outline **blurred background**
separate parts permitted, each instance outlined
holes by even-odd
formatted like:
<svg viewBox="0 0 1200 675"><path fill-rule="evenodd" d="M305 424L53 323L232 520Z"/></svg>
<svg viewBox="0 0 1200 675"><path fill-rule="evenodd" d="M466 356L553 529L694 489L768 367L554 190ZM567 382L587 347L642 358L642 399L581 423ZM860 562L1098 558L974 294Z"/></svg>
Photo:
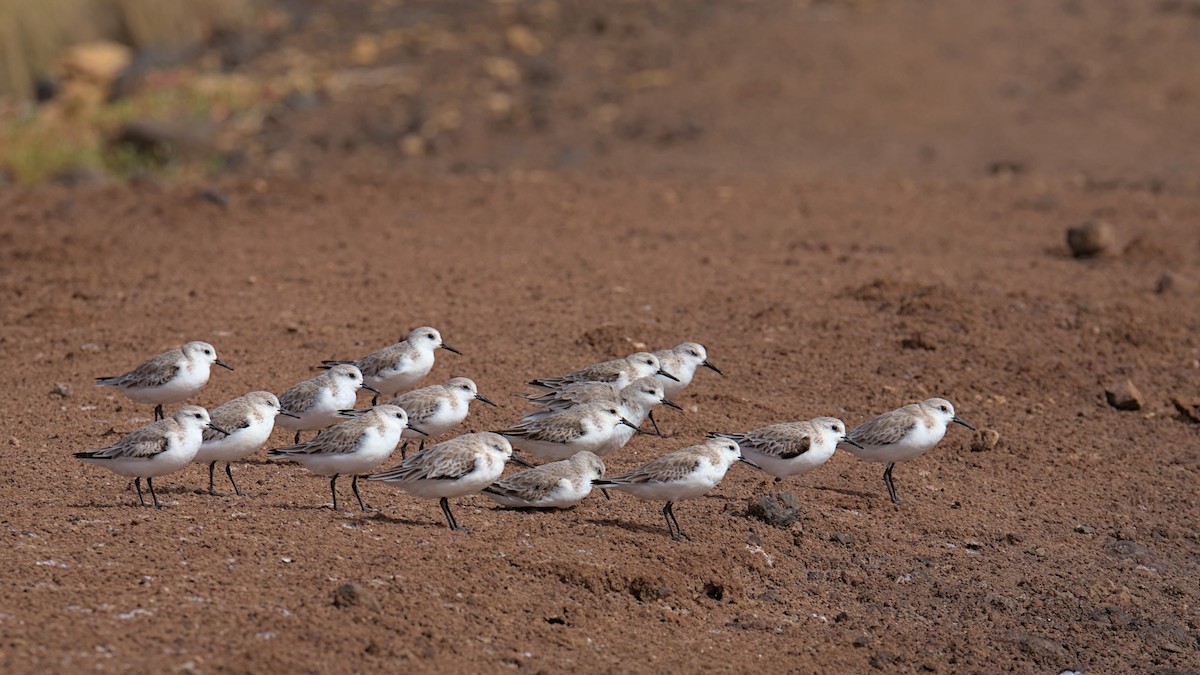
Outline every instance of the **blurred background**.
<svg viewBox="0 0 1200 675"><path fill-rule="evenodd" d="M3 0L0 4L0 184L79 183L134 179L279 174L312 178L326 172L398 172L598 171L617 175L683 172L861 177L961 177L1066 174L1085 181L1127 181L1158 189L1195 182L1194 152L1200 131L1200 0L742 0L488 0Z"/></svg>

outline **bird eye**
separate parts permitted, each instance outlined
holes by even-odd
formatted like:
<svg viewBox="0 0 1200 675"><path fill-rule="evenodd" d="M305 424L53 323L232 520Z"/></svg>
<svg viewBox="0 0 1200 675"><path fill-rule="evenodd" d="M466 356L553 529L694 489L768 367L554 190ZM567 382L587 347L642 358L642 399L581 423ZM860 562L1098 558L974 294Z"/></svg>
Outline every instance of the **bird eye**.
<svg viewBox="0 0 1200 675"><path fill-rule="evenodd" d="M943 405L944 406L940 406L940 410L944 412L948 412L949 411L947 407Z"/></svg>
<svg viewBox="0 0 1200 675"><path fill-rule="evenodd" d="M205 349L204 352L205 354L210 355L212 354L211 350Z"/></svg>
<svg viewBox="0 0 1200 675"><path fill-rule="evenodd" d="M197 413L193 415L195 416L194 417L198 419L201 419L202 416L198 413Z"/></svg>

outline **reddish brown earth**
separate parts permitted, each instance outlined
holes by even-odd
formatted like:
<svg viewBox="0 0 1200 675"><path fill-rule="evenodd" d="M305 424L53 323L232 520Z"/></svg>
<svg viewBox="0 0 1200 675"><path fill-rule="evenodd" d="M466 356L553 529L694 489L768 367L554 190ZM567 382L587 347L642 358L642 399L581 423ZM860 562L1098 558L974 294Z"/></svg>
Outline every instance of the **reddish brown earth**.
<svg viewBox="0 0 1200 675"><path fill-rule="evenodd" d="M614 51L666 58L676 83L629 99L653 128L693 116L700 131L681 143L516 128L460 138L424 160L296 146L313 163L291 173L246 167L216 182L229 207L195 199L197 185L0 190L0 317L5 399L0 425L4 584L0 584L0 669L6 672L101 670L230 672L407 670L772 671L1197 671L1200 431L1170 401L1200 397L1200 173L1196 169L1198 20L1191 3L995 3L811 3L687 12L665 9ZM194 402L210 406L254 388L285 389L323 359L362 354L421 324L435 325L465 355L441 354L430 380L469 374L503 409L476 408L465 427L491 430L521 415L521 382L636 350L699 340L727 376L702 371L680 401L688 410L658 415L670 438L639 437L608 463L616 472L719 431L829 414L853 423L930 394L954 400L961 416L1000 435L995 448L972 451L973 434L956 426L933 452L895 469L902 505L889 503L879 468L840 452L820 471L776 485L740 464L711 495L676 507L694 543L671 542L656 505L619 494L558 513L506 513L480 497L459 499L455 512L470 534L448 532L436 505L369 483L364 490L379 515L331 512L325 481L259 456L234 468L249 497L209 498L200 466L158 480L167 509L139 509L131 482L70 457L144 424L151 411L91 386L91 381L190 339L212 340L236 372L219 371ZM1119 241L1113 254L1089 261L1069 257L1064 229L1098 217L1115 224ZM781 489L797 494L804 516L785 530L745 516L753 497ZM562 11L559 72L586 62L585 9ZM357 130L346 104L334 102L282 123ZM1143 393L1140 411L1111 408L1104 390L1127 379ZM561 76L545 107L569 117L567 98L593 84ZM578 165L556 167L562 137L589 145ZM335 607L335 589L352 582L364 588L364 603ZM1054 61L1077 65L1065 91L1052 90Z"/></svg>

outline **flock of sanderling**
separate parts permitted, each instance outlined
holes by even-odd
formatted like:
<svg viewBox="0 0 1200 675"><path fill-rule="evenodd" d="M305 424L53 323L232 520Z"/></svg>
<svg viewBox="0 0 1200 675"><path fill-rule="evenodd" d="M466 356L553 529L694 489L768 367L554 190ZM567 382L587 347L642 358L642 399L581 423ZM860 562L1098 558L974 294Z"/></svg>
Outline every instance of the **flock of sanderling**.
<svg viewBox="0 0 1200 675"><path fill-rule="evenodd" d="M367 510L359 492L358 478L389 483L418 497L437 498L450 529L460 529L447 500L478 492L508 508L568 508L581 502L596 487L623 491L645 500L665 502L662 512L672 539L688 538L673 515L674 502L702 496L720 482L731 465L740 460L777 478L803 474L825 464L840 443L865 461L885 463L884 479L892 502L899 502L891 475L895 464L921 455L941 440L951 422L975 429L956 416L952 403L937 397L889 411L848 431L840 419L829 417L775 424L744 432L712 432L704 442L674 451L625 473L606 477L603 458L625 446L648 419L658 433L652 410L659 405L680 408L669 399L685 390L701 366L722 374L708 359L704 346L689 342L655 353L643 352L527 383L539 391L525 395L538 409L502 431L464 434L427 447L425 442L462 424L474 399L493 406L470 378L456 377L445 383L409 390L430 372L438 348L460 353L443 341L438 330L422 326L400 342L353 361L324 361L320 375L296 384L281 395L256 390L212 409L187 404L165 419L162 405L187 400L207 383L212 365L228 368L211 344L198 341L153 357L126 374L98 379L97 385L115 388L137 403L154 404L156 421L99 450L75 453L76 457L134 479L141 506L146 506L140 482L145 477L154 506L160 506L152 480L193 463L209 464L209 493L216 495L213 472L220 461L237 495L243 495L233 478L231 463L249 456L266 442L276 424L295 432L293 445L269 451L269 457L298 462L313 474L329 477L334 509L338 508L336 480L349 475L360 509ZM369 409L354 409L360 387L376 394ZM402 461L391 469L376 471L400 445ZM508 476L501 476L509 459L531 468ZM513 455L515 449L549 462L537 467ZM319 431L315 437L301 443L302 431ZM407 445L418 439L418 451L408 456Z"/></svg>

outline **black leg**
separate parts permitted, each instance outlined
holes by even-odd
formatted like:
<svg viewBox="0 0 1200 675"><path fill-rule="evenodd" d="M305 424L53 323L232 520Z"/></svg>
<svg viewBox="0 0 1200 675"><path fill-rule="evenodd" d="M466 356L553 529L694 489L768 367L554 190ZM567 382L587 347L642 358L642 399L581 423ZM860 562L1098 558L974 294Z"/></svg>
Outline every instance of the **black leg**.
<svg viewBox="0 0 1200 675"><path fill-rule="evenodd" d="M676 541L681 541L681 539L675 532L674 525L671 519L671 510L672 502L668 501L663 508L662 511L667 524L669 533L672 539Z"/></svg>
<svg viewBox="0 0 1200 675"><path fill-rule="evenodd" d="M152 496L153 503L156 508L162 508L162 506L157 498L153 485L151 477L147 477L146 481L150 492Z"/></svg>
<svg viewBox="0 0 1200 675"><path fill-rule="evenodd" d="M221 496L215 491L214 480L214 471L217 461L215 460L210 462L209 469L209 484L208 493L212 496Z"/></svg>
<svg viewBox="0 0 1200 675"><path fill-rule="evenodd" d="M333 508L336 512L338 509L337 500L336 485L336 481L339 475L335 474L331 479L330 486L332 496L333 504Z"/></svg>
<svg viewBox="0 0 1200 675"><path fill-rule="evenodd" d="M162 404L157 404L154 410L155 417L155 421L158 421L164 419L164 410Z"/></svg>
<svg viewBox="0 0 1200 675"><path fill-rule="evenodd" d="M450 509L447 497L442 497L439 502L442 510L447 520L449 526L452 531L458 531L467 529L459 526Z"/></svg>
<svg viewBox="0 0 1200 675"><path fill-rule="evenodd" d="M373 407L377 405L379 396L379 394L375 394L372 398L371 404Z"/></svg>
<svg viewBox="0 0 1200 675"><path fill-rule="evenodd" d="M895 504L901 503L897 496L892 477L892 473L895 463L889 463L886 468L884 474L884 478L891 500Z"/></svg>
<svg viewBox="0 0 1200 675"><path fill-rule="evenodd" d="M672 521L674 522L675 530L678 534L689 541L693 539L689 535L683 532L673 511L673 502L668 502L667 511Z"/></svg>
<svg viewBox="0 0 1200 675"><path fill-rule="evenodd" d="M231 465L227 461L225 471L231 483L235 490L235 493L239 496L244 496L238 487L233 477L231 470ZM210 480L211 478L211 469L210 471Z"/></svg>
<svg viewBox="0 0 1200 675"><path fill-rule="evenodd" d="M357 499L360 506L360 510L364 512L368 510L363 501L360 495L359 490L357 486L357 480L358 476L356 474L352 479L352 490L354 494Z"/></svg>
<svg viewBox="0 0 1200 675"><path fill-rule="evenodd" d="M296 431L294 437L294 444L299 444L300 442L300 431Z"/></svg>
<svg viewBox="0 0 1200 675"><path fill-rule="evenodd" d="M648 417L652 424L654 428L657 435L661 438L665 438L665 437L660 430L653 415L653 411L649 411Z"/></svg>
<svg viewBox="0 0 1200 675"><path fill-rule="evenodd" d="M145 507L146 505L144 499L143 493L141 487L141 477L135 477L135 487L137 491L139 498L140 506Z"/></svg>
<svg viewBox="0 0 1200 675"><path fill-rule="evenodd" d="M425 438L422 438L419 445L418 452L420 452L424 450L425 442Z"/></svg>
<svg viewBox="0 0 1200 675"><path fill-rule="evenodd" d="M406 441L400 446L400 451L402 456L402 460L406 458L406 449L410 441Z"/></svg>

